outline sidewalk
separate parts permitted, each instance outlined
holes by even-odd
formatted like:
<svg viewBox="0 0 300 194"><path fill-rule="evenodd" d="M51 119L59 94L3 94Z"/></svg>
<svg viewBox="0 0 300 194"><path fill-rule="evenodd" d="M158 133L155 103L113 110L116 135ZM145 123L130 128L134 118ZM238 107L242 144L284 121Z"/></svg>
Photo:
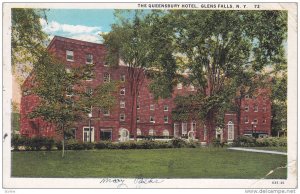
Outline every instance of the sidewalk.
<svg viewBox="0 0 300 194"><path fill-rule="evenodd" d="M288 154L284 152L274 151L264 150L260 150L248 148L232 147L228 148L230 150L244 151L251 152L264 153L273 154L286 155Z"/></svg>

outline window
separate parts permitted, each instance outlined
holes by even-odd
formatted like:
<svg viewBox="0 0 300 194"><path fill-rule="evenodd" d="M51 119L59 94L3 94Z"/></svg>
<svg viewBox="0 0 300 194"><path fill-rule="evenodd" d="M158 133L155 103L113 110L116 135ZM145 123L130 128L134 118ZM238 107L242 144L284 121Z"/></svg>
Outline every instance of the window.
<svg viewBox="0 0 300 194"><path fill-rule="evenodd" d="M178 137L179 135L179 123L174 123L174 137Z"/></svg>
<svg viewBox="0 0 300 194"><path fill-rule="evenodd" d="M66 57L67 61L74 61L74 55L73 51L67 50L66 53Z"/></svg>
<svg viewBox="0 0 300 194"><path fill-rule="evenodd" d="M70 68L66 68L66 73L70 74L71 73L71 69Z"/></svg>
<svg viewBox="0 0 300 194"><path fill-rule="evenodd" d="M106 116L110 116L110 111L108 110L103 110L103 115Z"/></svg>
<svg viewBox="0 0 300 194"><path fill-rule="evenodd" d="M254 119L253 122L253 124L257 124L258 123L258 119Z"/></svg>
<svg viewBox="0 0 300 194"><path fill-rule="evenodd" d="M140 109L140 104L141 103L137 102L137 109Z"/></svg>
<svg viewBox="0 0 300 194"><path fill-rule="evenodd" d="M126 114L122 113L120 115L120 121L125 121L125 115Z"/></svg>
<svg viewBox="0 0 300 194"><path fill-rule="evenodd" d="M155 121L153 116L150 116L150 123L155 123Z"/></svg>
<svg viewBox="0 0 300 194"><path fill-rule="evenodd" d="M120 93L120 95L125 95L125 88L121 88Z"/></svg>
<svg viewBox="0 0 300 194"><path fill-rule="evenodd" d="M249 95L245 95L245 99L249 99Z"/></svg>
<svg viewBox="0 0 300 194"><path fill-rule="evenodd" d="M125 108L125 101L121 100L120 103L120 108Z"/></svg>
<svg viewBox="0 0 300 194"><path fill-rule="evenodd" d="M258 112L258 105L254 105L254 112Z"/></svg>
<svg viewBox="0 0 300 194"><path fill-rule="evenodd" d="M138 124L140 121L140 116L137 116L137 120L136 120Z"/></svg>
<svg viewBox="0 0 300 194"><path fill-rule="evenodd" d="M125 82L125 75L123 73L120 77L121 82Z"/></svg>
<svg viewBox="0 0 300 194"><path fill-rule="evenodd" d="M164 111L168 111L168 105L164 105Z"/></svg>
<svg viewBox="0 0 300 194"><path fill-rule="evenodd" d="M155 130L151 129L149 129L149 136L155 136Z"/></svg>
<svg viewBox="0 0 300 194"><path fill-rule="evenodd" d="M266 112L267 109L264 105L263 110L263 112Z"/></svg>
<svg viewBox="0 0 300 194"><path fill-rule="evenodd" d="M182 135L186 135L187 133L187 122L183 122L182 125Z"/></svg>
<svg viewBox="0 0 300 194"><path fill-rule="evenodd" d="M234 138L234 125L232 121L229 121L228 124L228 140L233 140Z"/></svg>
<svg viewBox="0 0 300 194"><path fill-rule="evenodd" d="M108 73L104 73L103 80L105 83L110 82L110 74Z"/></svg>
<svg viewBox="0 0 300 194"><path fill-rule="evenodd" d="M165 137L169 137L169 131L166 129L164 129L163 132L163 136Z"/></svg>
<svg viewBox="0 0 300 194"><path fill-rule="evenodd" d="M168 123L168 116L164 116L164 123Z"/></svg>
<svg viewBox="0 0 300 194"><path fill-rule="evenodd" d="M150 110L154 110L154 105L152 103L150 106Z"/></svg>
<svg viewBox="0 0 300 194"><path fill-rule="evenodd" d="M263 118L263 119L262 123L265 124L266 124L266 118Z"/></svg>
<svg viewBox="0 0 300 194"><path fill-rule="evenodd" d="M120 139L121 142L124 142L129 140L129 131L126 129L125 128L121 128L119 131Z"/></svg>
<svg viewBox="0 0 300 194"><path fill-rule="evenodd" d="M182 83L178 83L177 85L177 89L182 89Z"/></svg>
<svg viewBox="0 0 300 194"><path fill-rule="evenodd" d="M247 104L245 107L245 111L248 112L249 110L249 106Z"/></svg>
<svg viewBox="0 0 300 194"><path fill-rule="evenodd" d="M245 116L244 118L244 122L246 123L250 123L249 122L248 116Z"/></svg>
<svg viewBox="0 0 300 194"><path fill-rule="evenodd" d="M90 127L83 127L83 142L94 142L94 127L88 128Z"/></svg>
<svg viewBox="0 0 300 194"><path fill-rule="evenodd" d="M137 136L141 136L142 134L141 129L137 128Z"/></svg>
<svg viewBox="0 0 300 194"><path fill-rule="evenodd" d="M89 87L86 87L86 94L88 95L92 95L93 93L93 89Z"/></svg>
<svg viewBox="0 0 300 194"><path fill-rule="evenodd" d="M100 129L100 140L105 141L111 141L112 139L112 129Z"/></svg>
<svg viewBox="0 0 300 194"><path fill-rule="evenodd" d="M86 64L92 64L93 62L93 55L91 54L87 54L86 57Z"/></svg>
<svg viewBox="0 0 300 194"><path fill-rule="evenodd" d="M195 131L196 129L196 123L197 122L193 121L191 123L191 131Z"/></svg>

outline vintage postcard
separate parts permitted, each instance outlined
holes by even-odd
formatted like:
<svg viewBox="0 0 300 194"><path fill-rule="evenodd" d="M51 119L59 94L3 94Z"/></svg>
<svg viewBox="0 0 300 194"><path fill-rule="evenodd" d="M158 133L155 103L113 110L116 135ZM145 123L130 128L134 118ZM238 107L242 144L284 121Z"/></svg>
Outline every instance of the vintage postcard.
<svg viewBox="0 0 300 194"><path fill-rule="evenodd" d="M3 93L3 126L2 134L3 190L7 193L15 193L17 189L44 189L51 188L64 189L179 188L214 189L240 189L246 193L295 193L298 186L297 92L298 22L297 3L250 2L227 2L193 3L179 2L85 3L8 3L3 3L3 54Z"/></svg>

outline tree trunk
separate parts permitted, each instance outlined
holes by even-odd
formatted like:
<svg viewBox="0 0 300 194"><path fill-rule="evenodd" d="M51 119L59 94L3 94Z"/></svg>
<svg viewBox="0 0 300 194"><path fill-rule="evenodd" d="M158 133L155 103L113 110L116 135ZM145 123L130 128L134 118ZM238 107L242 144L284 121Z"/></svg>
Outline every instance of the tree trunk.
<svg viewBox="0 0 300 194"><path fill-rule="evenodd" d="M64 158L65 152L65 137L64 128L64 124L62 127L62 137L63 135L62 144L62 158Z"/></svg>

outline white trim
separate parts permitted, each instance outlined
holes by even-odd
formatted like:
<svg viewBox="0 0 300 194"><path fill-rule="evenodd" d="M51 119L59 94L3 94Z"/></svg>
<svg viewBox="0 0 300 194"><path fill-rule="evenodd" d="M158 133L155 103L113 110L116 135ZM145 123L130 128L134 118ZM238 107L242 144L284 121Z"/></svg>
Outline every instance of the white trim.
<svg viewBox="0 0 300 194"><path fill-rule="evenodd" d="M168 112L166 111L170 110L168 109L168 105L164 105L164 111Z"/></svg>
<svg viewBox="0 0 300 194"><path fill-rule="evenodd" d="M124 141L128 141L129 139L129 130L128 130L125 128L120 128L119 131L120 136L119 141L124 142ZM123 133L121 132L126 131L127 135L125 133L126 136L122 136L125 134Z"/></svg>
<svg viewBox="0 0 300 194"><path fill-rule="evenodd" d="M120 121L125 121L126 116L125 115L125 113L120 113L119 118ZM125 118L123 119L121 119L121 115L124 115L123 117Z"/></svg>
<svg viewBox="0 0 300 194"><path fill-rule="evenodd" d="M168 117L169 116L164 116L164 123L168 123L169 122ZM166 117L166 121L165 119Z"/></svg>
<svg viewBox="0 0 300 194"><path fill-rule="evenodd" d="M169 130L165 129L163 131L163 136L165 137L169 137Z"/></svg>
<svg viewBox="0 0 300 194"><path fill-rule="evenodd" d="M86 54L86 64L93 64L93 55L91 54ZM89 55L91 55L91 62L88 62L87 60Z"/></svg>
<svg viewBox="0 0 300 194"><path fill-rule="evenodd" d="M187 135L188 131L187 133L188 130L187 129L188 127L187 122L182 122L182 135Z"/></svg>

